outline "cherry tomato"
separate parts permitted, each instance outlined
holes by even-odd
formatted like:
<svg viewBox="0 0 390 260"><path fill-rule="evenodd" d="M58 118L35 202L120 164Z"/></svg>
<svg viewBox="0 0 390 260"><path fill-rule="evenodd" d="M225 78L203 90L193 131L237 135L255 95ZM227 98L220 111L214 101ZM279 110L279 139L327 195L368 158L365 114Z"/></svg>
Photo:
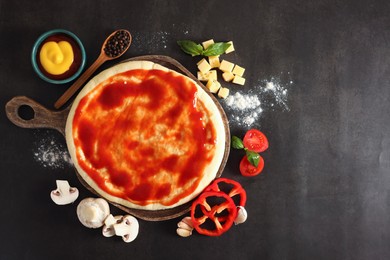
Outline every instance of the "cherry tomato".
<svg viewBox="0 0 390 260"><path fill-rule="evenodd" d="M240 163L240 171L243 176L250 177L260 174L264 167L264 160L260 155L259 163L257 167L253 166L248 160L246 154L242 159Z"/></svg>
<svg viewBox="0 0 390 260"><path fill-rule="evenodd" d="M265 135L260 131L256 129L250 129L252 130L248 130L244 137L243 142L244 145L248 150L256 152L262 152L268 149L269 144L267 139Z"/></svg>

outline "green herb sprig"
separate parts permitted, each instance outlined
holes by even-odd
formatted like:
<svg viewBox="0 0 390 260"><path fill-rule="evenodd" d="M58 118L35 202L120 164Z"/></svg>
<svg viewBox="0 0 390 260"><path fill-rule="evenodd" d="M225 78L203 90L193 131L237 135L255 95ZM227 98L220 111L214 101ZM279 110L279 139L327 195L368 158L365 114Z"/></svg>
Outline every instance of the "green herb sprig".
<svg viewBox="0 0 390 260"><path fill-rule="evenodd" d="M234 149L241 149L245 150L248 160L253 166L258 167L259 162L260 160L260 155L257 153L253 151L248 150L244 145L243 141L238 137L236 136L232 136L231 142Z"/></svg>
<svg viewBox="0 0 390 260"><path fill-rule="evenodd" d="M231 45L230 43L220 42L214 43L209 46L205 49L204 49L202 45L190 40L179 40L177 42L181 49L186 53L193 56L215 56L223 54Z"/></svg>

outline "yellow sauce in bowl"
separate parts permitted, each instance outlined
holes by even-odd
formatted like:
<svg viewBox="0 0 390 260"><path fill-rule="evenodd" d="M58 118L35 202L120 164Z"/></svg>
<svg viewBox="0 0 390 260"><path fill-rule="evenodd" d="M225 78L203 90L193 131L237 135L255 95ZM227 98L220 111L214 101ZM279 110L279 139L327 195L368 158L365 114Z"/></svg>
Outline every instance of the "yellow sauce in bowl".
<svg viewBox="0 0 390 260"><path fill-rule="evenodd" d="M47 41L42 47L39 54L40 62L45 71L50 74L55 75L60 75L64 73L69 70L74 60L74 55L72 47L70 43L66 41L55 42L53 41Z"/></svg>

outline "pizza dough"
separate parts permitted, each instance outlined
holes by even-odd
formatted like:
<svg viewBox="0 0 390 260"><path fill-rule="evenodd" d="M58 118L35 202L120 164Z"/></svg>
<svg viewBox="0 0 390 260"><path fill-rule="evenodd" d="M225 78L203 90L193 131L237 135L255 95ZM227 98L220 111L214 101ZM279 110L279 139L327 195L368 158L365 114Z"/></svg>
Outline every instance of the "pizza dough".
<svg viewBox="0 0 390 260"><path fill-rule="evenodd" d="M73 102L66 124L66 140L71 157L81 178L100 195L107 200L133 209L156 210L168 209L184 204L197 196L215 178L224 156L225 144L225 130L220 112L210 96L190 78L150 61L129 61L115 66L102 72L89 81Z"/></svg>

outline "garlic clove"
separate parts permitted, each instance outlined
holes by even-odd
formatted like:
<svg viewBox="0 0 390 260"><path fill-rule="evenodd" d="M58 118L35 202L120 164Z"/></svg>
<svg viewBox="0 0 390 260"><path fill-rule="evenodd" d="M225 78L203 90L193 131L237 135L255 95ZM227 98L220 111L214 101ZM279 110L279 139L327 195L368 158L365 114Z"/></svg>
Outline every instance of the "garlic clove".
<svg viewBox="0 0 390 260"><path fill-rule="evenodd" d="M192 235L192 230L189 230L178 227L176 231L179 236L184 237L188 237Z"/></svg>
<svg viewBox="0 0 390 260"><path fill-rule="evenodd" d="M189 225L182 221L181 221L178 223L178 227L184 229L191 231L193 230L193 227L189 226Z"/></svg>
<svg viewBox="0 0 390 260"><path fill-rule="evenodd" d="M185 217L184 217L181 222L183 222L189 226L193 229L194 228L191 217L189 216Z"/></svg>
<svg viewBox="0 0 390 260"><path fill-rule="evenodd" d="M235 225L237 225L243 223L247 220L247 212L245 208L241 206L237 206L237 216L235 220L234 221Z"/></svg>
<svg viewBox="0 0 390 260"><path fill-rule="evenodd" d="M193 225L191 217L187 216L188 217L184 217L177 225L178 227L176 231L179 236L183 237L187 237L192 235L192 232L194 228Z"/></svg>

